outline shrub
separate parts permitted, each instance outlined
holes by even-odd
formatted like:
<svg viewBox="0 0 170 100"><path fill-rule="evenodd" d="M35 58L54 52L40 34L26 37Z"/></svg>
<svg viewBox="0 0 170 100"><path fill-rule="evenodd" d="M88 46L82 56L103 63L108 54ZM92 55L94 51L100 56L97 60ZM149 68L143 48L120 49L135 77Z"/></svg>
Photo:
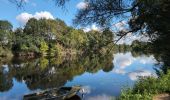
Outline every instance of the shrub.
<svg viewBox="0 0 170 100"><path fill-rule="evenodd" d="M122 100L152 100L153 95L161 93L170 93L170 81L169 83L170 77L170 69L167 74L163 74L159 76L161 77L157 78L153 78L153 77L144 78L140 79L134 86L132 89L130 88L123 90L119 99Z"/></svg>

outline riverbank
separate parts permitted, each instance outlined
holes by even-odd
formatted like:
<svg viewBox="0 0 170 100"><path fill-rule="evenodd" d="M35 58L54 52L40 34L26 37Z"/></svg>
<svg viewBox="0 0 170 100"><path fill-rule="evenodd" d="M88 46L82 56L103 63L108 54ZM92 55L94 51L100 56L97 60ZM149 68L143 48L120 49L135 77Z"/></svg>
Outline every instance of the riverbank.
<svg viewBox="0 0 170 100"><path fill-rule="evenodd" d="M170 94L166 93L162 94L159 94L153 97L153 100L170 100Z"/></svg>
<svg viewBox="0 0 170 100"><path fill-rule="evenodd" d="M157 78L150 77L141 79L137 82L136 83L133 88L126 89L121 93L120 100L164 100L162 99L157 99L159 98L161 94L170 94L170 81L169 83L170 77L170 69L167 74L162 74Z"/></svg>

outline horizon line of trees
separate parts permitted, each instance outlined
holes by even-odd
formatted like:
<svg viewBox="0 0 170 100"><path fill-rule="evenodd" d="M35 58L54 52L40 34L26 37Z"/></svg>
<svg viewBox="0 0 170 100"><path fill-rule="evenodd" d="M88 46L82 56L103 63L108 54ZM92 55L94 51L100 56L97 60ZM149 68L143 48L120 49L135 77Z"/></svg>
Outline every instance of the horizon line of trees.
<svg viewBox="0 0 170 100"><path fill-rule="evenodd" d="M31 18L26 24L23 28L18 28L15 30L13 30L13 25L9 22L4 20L0 20L0 50L1 48L0 56L6 56L4 55L7 50L12 52L15 56L16 54L20 56L24 55L28 56L29 55L33 56L38 55L50 55L54 56L56 55L61 56L65 55L78 54L86 53L90 52L95 53L104 53L109 52L109 49L113 46L113 42L114 36L113 32L108 29L104 29L102 32L91 30L93 31L85 32L81 29L76 29L72 27L67 26L62 20L58 19L53 20L51 19L40 19L38 20L34 18Z"/></svg>

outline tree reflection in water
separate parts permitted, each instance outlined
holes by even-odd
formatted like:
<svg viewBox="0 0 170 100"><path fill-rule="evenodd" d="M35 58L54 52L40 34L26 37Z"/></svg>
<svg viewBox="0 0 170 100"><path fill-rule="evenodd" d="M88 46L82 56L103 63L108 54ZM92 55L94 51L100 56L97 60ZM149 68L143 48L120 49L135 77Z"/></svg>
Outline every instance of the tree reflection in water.
<svg viewBox="0 0 170 100"><path fill-rule="evenodd" d="M113 61L112 63L113 58L112 54L105 55L97 54L92 54L87 56L81 57L65 58L41 58L29 60L17 59L15 58L11 61L9 61L7 66L9 70L7 71L9 72L4 73L4 67L0 67L0 91L2 92L10 90L13 86L13 78L14 78L19 82L25 82L25 83L30 90L43 89L65 86L63 85L69 80L71 81L74 77L75 76L80 75L86 72L94 73L102 69L103 71L108 72L112 70L113 68Z"/></svg>
<svg viewBox="0 0 170 100"><path fill-rule="evenodd" d="M12 77L14 77L9 73L10 72L5 70L5 68L8 66L3 66L1 67L0 68L0 91L3 92L10 90L13 85Z"/></svg>

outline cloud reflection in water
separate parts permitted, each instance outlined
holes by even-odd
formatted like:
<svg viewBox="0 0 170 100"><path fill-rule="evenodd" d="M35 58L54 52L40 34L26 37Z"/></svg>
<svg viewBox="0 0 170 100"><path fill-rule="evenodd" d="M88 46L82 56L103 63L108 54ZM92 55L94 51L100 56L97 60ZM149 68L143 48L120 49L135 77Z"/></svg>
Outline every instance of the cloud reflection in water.
<svg viewBox="0 0 170 100"><path fill-rule="evenodd" d="M87 100L115 100L115 97L104 94L100 95L94 96L87 98Z"/></svg>
<svg viewBox="0 0 170 100"><path fill-rule="evenodd" d="M151 76L155 77L156 75L154 71L153 73L153 69L151 72L150 68L147 68L147 64L155 64L156 62L156 61L152 55L149 56L143 55L139 57L136 57L136 58L132 56L133 55L129 52L130 53L124 53L126 54L121 53L115 54L114 57L114 61L113 61L115 66L114 70L112 72L117 74L126 75L133 81L137 80L140 77L147 77ZM137 61L139 65L135 64Z"/></svg>

